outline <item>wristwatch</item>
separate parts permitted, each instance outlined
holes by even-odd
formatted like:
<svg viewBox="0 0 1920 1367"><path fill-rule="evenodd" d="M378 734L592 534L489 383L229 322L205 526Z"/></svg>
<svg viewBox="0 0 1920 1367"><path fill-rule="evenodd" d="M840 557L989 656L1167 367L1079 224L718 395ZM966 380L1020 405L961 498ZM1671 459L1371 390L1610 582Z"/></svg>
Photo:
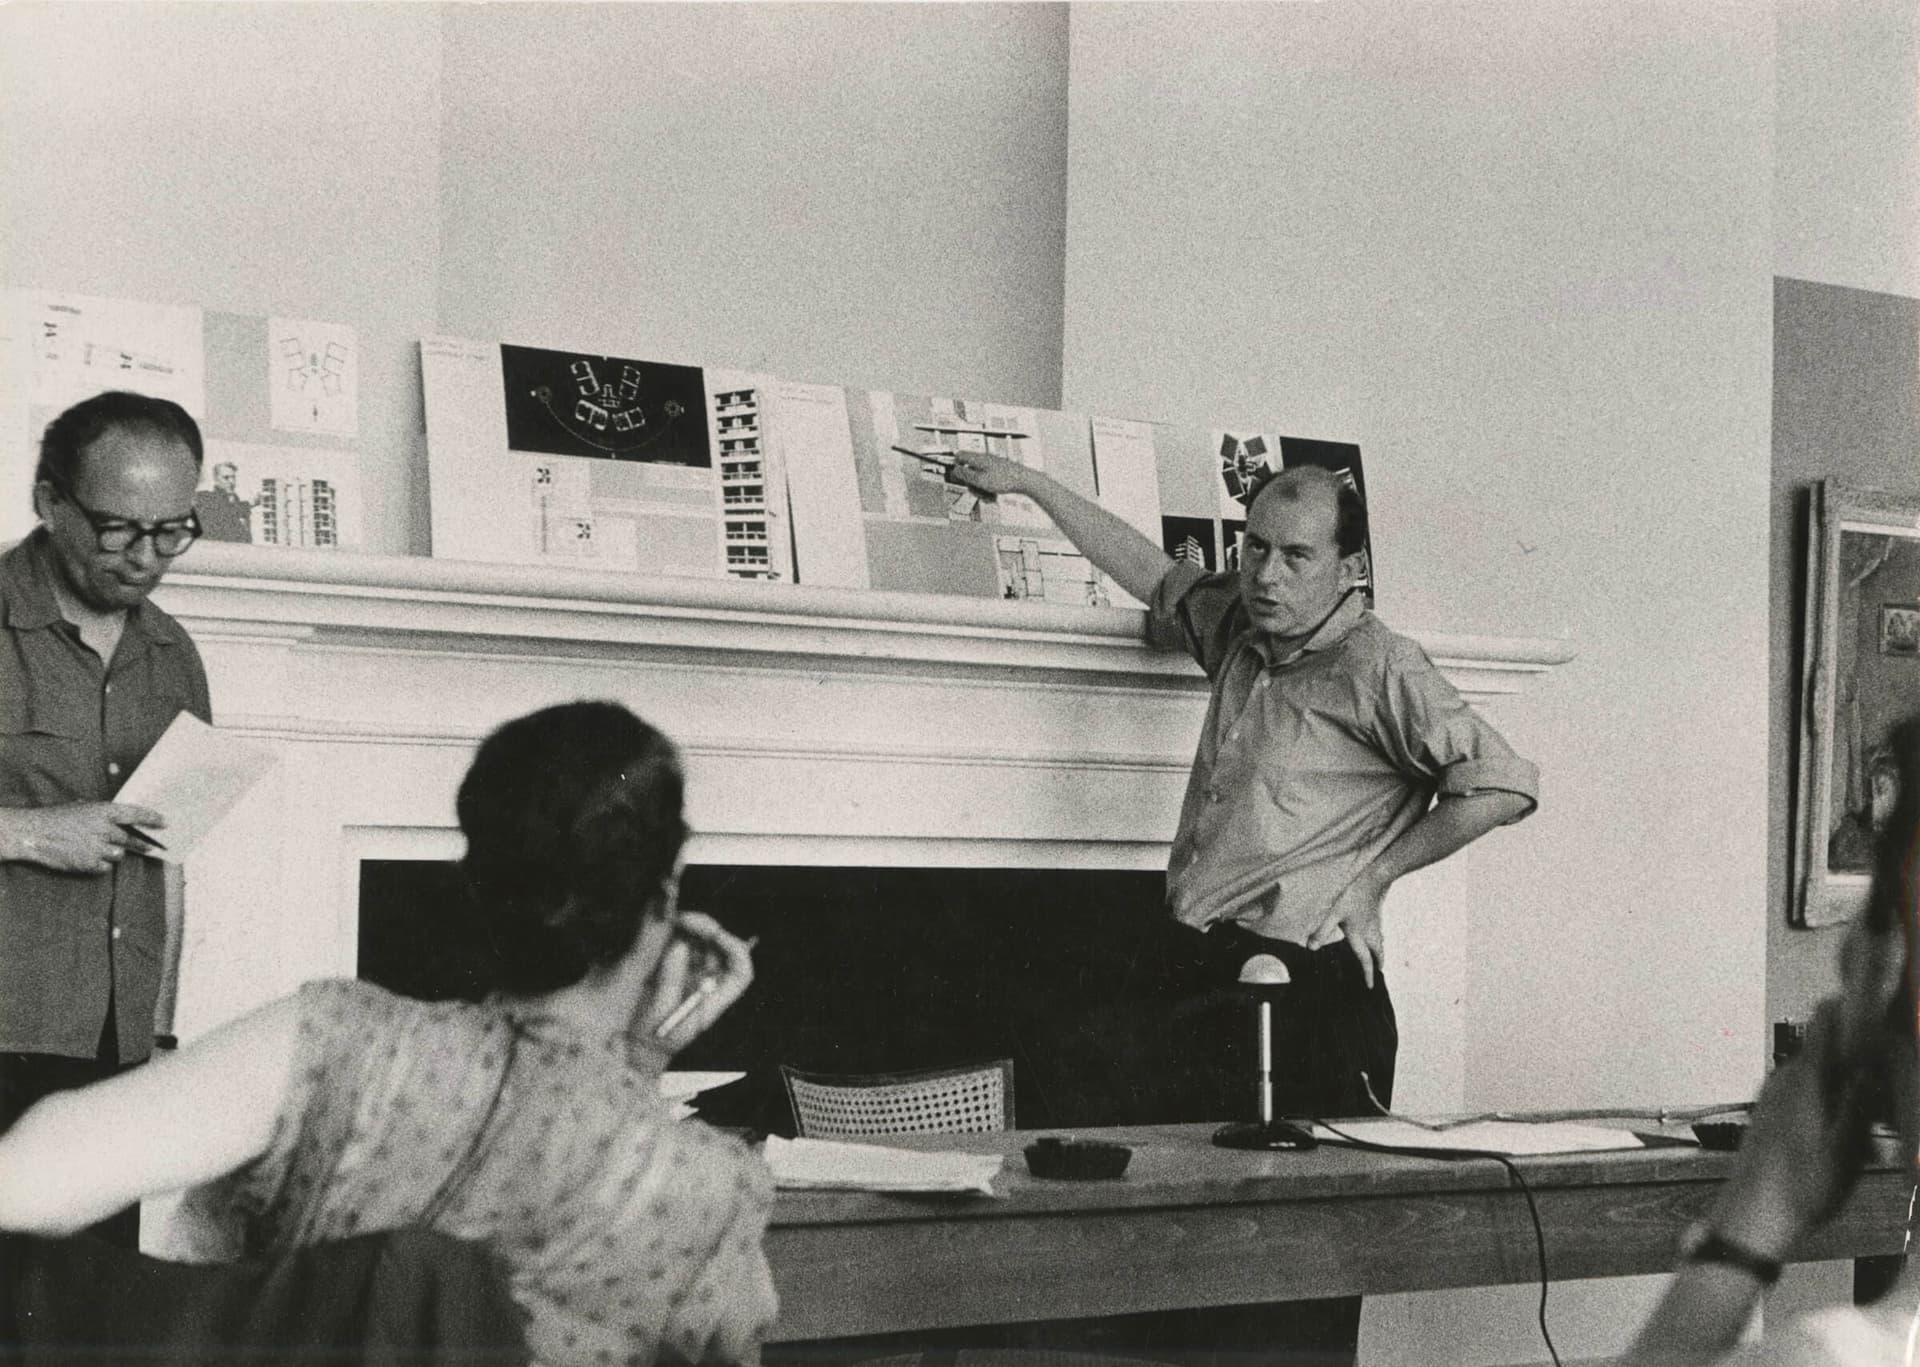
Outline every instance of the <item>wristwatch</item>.
<svg viewBox="0 0 1920 1367"><path fill-rule="evenodd" d="M1784 1268L1781 1261L1758 1252L1720 1234L1703 1221L1688 1226L1679 1244L1681 1261L1687 1264L1715 1263L1732 1267L1751 1275L1762 1287L1774 1285Z"/></svg>

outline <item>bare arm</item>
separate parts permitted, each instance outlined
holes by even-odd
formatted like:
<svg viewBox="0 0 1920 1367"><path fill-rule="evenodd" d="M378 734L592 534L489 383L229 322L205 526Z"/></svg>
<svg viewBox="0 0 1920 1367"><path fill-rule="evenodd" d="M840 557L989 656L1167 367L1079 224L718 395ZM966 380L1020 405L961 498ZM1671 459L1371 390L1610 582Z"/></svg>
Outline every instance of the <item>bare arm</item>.
<svg viewBox="0 0 1920 1367"><path fill-rule="evenodd" d="M1381 905L1388 889L1402 876L1446 858L1497 827L1511 822L1533 807L1531 798L1498 789L1469 794L1441 796L1430 810L1377 855L1336 898L1326 918L1308 939L1308 949L1322 948L1342 932L1360 962L1365 982L1370 988L1384 955L1384 937L1380 919Z"/></svg>
<svg viewBox="0 0 1920 1367"><path fill-rule="evenodd" d="M1083 554L1135 598L1146 602L1173 561L1159 546L1113 513L1063 487L1044 473L983 452L960 452L955 458L948 477L985 494L1015 493L1033 499Z"/></svg>
<svg viewBox="0 0 1920 1367"><path fill-rule="evenodd" d="M1784 1262L1804 1237L1832 1217L1857 1180L1870 1119L1864 1098L1868 1074L1845 1040L1842 1003L1830 998L1815 1014L1801 1052L1775 1072L1762 1091L1732 1174L1721 1188L1706 1224L1714 1233L1761 1257ZM1682 1266L1651 1314L1626 1361L1640 1367L1691 1367L1712 1362L1737 1343L1765 1289L1751 1273L1719 1262Z"/></svg>
<svg viewBox="0 0 1920 1367"><path fill-rule="evenodd" d="M1477 793L1441 796L1424 817L1405 831L1375 858L1362 876L1385 888L1406 874L1445 859L1499 826L1509 824L1532 808L1533 800L1521 794L1496 789Z"/></svg>
<svg viewBox="0 0 1920 1367"><path fill-rule="evenodd" d="M179 1051L112 1079L38 1102L0 1141L0 1229L66 1235L146 1198L221 1177L266 1151L288 1082L296 1030L296 1001L286 998L254 1011Z"/></svg>

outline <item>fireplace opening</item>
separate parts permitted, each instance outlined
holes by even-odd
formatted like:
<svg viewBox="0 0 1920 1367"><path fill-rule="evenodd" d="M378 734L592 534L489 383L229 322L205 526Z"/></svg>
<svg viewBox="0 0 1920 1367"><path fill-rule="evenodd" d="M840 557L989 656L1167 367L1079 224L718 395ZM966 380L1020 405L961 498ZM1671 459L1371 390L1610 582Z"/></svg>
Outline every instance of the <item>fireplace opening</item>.
<svg viewBox="0 0 1920 1367"><path fill-rule="evenodd" d="M755 983L742 1001L674 1062L680 1068L745 1072L742 1082L703 1097L700 1110L707 1119L778 1133L793 1132L777 1066L846 1073L888 1072L1005 1057L1015 1061L1015 1115L1020 1128L1121 1124L1178 1117L1146 1114L1139 1099L1153 1090L1138 1070L1151 1066L1137 1036L1152 978L1145 963L1163 930L1164 875L1154 871L689 865L682 878L682 905L710 913L739 936L758 936ZM451 863L366 860L361 867L359 975L402 994L431 999L478 996L480 985L462 954L462 893Z"/></svg>

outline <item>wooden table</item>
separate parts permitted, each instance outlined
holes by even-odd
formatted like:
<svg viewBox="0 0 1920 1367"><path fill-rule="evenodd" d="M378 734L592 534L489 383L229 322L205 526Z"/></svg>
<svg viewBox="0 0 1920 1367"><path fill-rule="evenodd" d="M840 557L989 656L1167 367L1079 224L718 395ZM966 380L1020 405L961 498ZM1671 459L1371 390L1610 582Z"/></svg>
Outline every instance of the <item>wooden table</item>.
<svg viewBox="0 0 1920 1367"><path fill-rule="evenodd" d="M1021 1150L1038 1132L887 1141L1008 1156L992 1197L909 1197L859 1193L781 1192L766 1242L782 1304L774 1339L788 1341L938 1327L1534 1281L1539 1275L1535 1238L1524 1197L1490 1159L1448 1162L1323 1147L1310 1153L1255 1154L1215 1148L1212 1124L1088 1131L1049 1131L1118 1140L1135 1150L1126 1176L1109 1182L1051 1182L1028 1175ZM1540 1207L1549 1275L1554 1280L1668 1271L1682 1228L1705 1212L1732 1156L1691 1148L1667 1148L1516 1159ZM1894 1254L1902 1248L1909 1193L1906 1176L1886 1163L1873 1165L1842 1214L1795 1255L1809 1261Z"/></svg>

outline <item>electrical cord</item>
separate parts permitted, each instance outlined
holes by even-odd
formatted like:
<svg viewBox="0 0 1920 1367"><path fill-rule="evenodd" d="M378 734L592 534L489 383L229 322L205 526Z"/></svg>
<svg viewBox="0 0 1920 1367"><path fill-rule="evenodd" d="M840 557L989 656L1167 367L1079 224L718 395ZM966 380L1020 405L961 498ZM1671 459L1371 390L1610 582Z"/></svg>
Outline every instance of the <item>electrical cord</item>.
<svg viewBox="0 0 1920 1367"><path fill-rule="evenodd" d="M1526 1201L1535 1237L1540 1284L1536 1318L1541 1336L1554 1366L1562 1367L1547 1321L1549 1274L1543 1228L1534 1194L1510 1156L1496 1151L1461 1148L1435 1148L1381 1144L1353 1136L1324 1119L1310 1118L1311 1124L1335 1138L1322 1138L1322 1143L1337 1147L1425 1158L1441 1161L1492 1160L1502 1165L1513 1184L1518 1187ZM1375 1094L1368 1074L1362 1069L1360 1079L1370 1102L1384 1115L1391 1118L1391 1113Z"/></svg>
<svg viewBox="0 0 1920 1367"><path fill-rule="evenodd" d="M1508 1155L1488 1150L1428 1148L1379 1144L1350 1135L1323 1119L1311 1118L1311 1124L1335 1138L1321 1137L1322 1145L1448 1161L1488 1159L1501 1163L1526 1200L1535 1236L1540 1280L1540 1294L1537 1309L1538 1327L1554 1367L1562 1366L1549 1330L1546 1316L1549 1281L1543 1229L1534 1195L1517 1166Z"/></svg>

